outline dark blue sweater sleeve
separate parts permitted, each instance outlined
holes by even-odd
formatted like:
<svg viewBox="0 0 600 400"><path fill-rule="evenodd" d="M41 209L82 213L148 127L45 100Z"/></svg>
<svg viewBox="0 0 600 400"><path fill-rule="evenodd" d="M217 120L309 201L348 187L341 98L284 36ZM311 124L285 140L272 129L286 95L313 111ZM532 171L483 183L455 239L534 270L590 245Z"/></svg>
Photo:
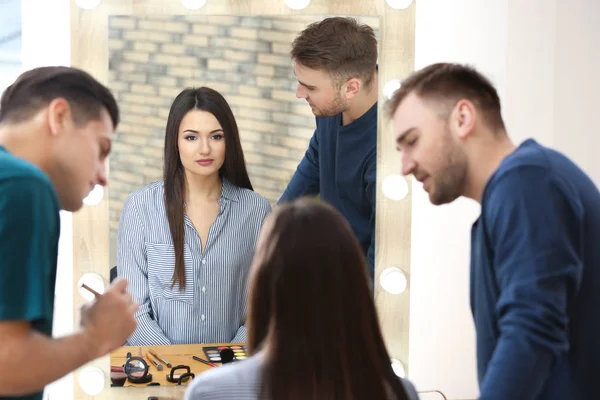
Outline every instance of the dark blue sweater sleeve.
<svg viewBox="0 0 600 400"><path fill-rule="evenodd" d="M311 139L307 150L292 178L278 202L279 204L293 200L300 197L309 195L316 196L320 190L319 150L318 135L318 130L316 130Z"/></svg>
<svg viewBox="0 0 600 400"><path fill-rule="evenodd" d="M583 266L578 254L582 237L583 213L580 205L566 184L552 180L543 167L526 167L513 170L498 178L484 198L484 216L494 256L495 274L500 294L496 306L498 320L499 338L481 384L481 400L510 399L533 400L538 398L558 357L568 351L569 343L567 307L575 296L580 284Z"/></svg>

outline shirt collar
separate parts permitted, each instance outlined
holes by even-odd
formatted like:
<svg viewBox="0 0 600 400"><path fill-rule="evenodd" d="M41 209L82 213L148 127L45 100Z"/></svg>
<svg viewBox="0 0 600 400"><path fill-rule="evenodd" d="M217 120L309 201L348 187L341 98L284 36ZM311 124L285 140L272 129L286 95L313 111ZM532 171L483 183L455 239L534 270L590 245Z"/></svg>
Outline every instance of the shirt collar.
<svg viewBox="0 0 600 400"><path fill-rule="evenodd" d="M237 201L239 200L238 191L239 189L225 178L222 178L222 190L221 197L225 199L233 201Z"/></svg>

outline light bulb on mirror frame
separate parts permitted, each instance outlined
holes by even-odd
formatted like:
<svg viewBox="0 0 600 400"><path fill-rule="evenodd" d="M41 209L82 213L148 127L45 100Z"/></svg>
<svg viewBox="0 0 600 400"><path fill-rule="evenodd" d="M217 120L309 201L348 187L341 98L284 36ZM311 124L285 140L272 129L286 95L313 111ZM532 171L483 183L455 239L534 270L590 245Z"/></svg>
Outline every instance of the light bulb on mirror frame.
<svg viewBox="0 0 600 400"><path fill-rule="evenodd" d="M84 299L88 301L92 301L95 297L95 295L82 287L82 283L94 290L100 294L103 294L105 289L104 279L100 275L96 273L85 273L78 281L77 286L79 293Z"/></svg>
<svg viewBox="0 0 600 400"><path fill-rule="evenodd" d="M384 178L382 185L382 190L384 194L388 199L398 201L403 199L407 196L409 192L408 183L405 177L401 175L397 174L392 174Z"/></svg>
<svg viewBox="0 0 600 400"><path fill-rule="evenodd" d="M392 358L390 359L392 368L394 372L397 376L401 378L405 378L406 374L404 366L399 360Z"/></svg>
<svg viewBox="0 0 600 400"><path fill-rule="evenodd" d="M105 379L104 372L100 369L96 367L85 367L79 372L78 379L79 384L81 388L86 394L94 396L99 394L104 389L105 385Z"/></svg>
<svg viewBox="0 0 600 400"><path fill-rule="evenodd" d="M284 3L290 8L294 10L301 10L305 8L309 5L310 1L311 0L284 0Z"/></svg>
<svg viewBox="0 0 600 400"><path fill-rule="evenodd" d="M398 79L394 79L389 81L384 85L383 90L383 94L386 99L391 99L395 91L401 87L401 80Z"/></svg>
<svg viewBox="0 0 600 400"><path fill-rule="evenodd" d="M196 10L201 8L205 5L207 0L180 0L182 5L186 8L192 10Z"/></svg>
<svg viewBox="0 0 600 400"><path fill-rule="evenodd" d="M402 294L406 289L408 285L408 280L404 272L400 268L394 267L388 267L381 273L380 278L380 284L384 290L391 294L396 295Z"/></svg>
<svg viewBox="0 0 600 400"><path fill-rule="evenodd" d="M75 0L75 2L80 8L88 10L98 7L101 4L102 0Z"/></svg>
<svg viewBox="0 0 600 400"><path fill-rule="evenodd" d="M103 198L104 190L104 188L100 185L96 185L93 190L89 193L87 197L83 199L83 203L87 205L93 206L99 204Z"/></svg>
<svg viewBox="0 0 600 400"><path fill-rule="evenodd" d="M386 0L386 2L391 8L396 9L405 9L409 7L413 2L413 0Z"/></svg>

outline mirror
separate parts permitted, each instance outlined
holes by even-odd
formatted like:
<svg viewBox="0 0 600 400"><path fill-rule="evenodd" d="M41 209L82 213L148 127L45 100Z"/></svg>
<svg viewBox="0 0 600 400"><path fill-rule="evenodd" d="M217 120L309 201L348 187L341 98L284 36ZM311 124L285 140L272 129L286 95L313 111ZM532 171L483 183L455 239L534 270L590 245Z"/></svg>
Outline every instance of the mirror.
<svg viewBox="0 0 600 400"><path fill-rule="evenodd" d="M406 10L395 10L378 0L311 1L307 8L300 11L290 9L282 0L251 0L207 1L205 6L198 10L188 10L178 1L162 2L155 0L104 0L100 7L90 10L79 8L72 0L69 9L70 31L70 64L85 70L105 84L109 84L109 35L108 18L117 15L147 16L160 15L262 15L300 17L307 15L376 15L380 17L379 64L379 105L383 104L385 97L384 85L404 77L414 70L415 34L415 2ZM398 266L410 275L411 259L411 223L412 197L409 184L409 195L402 201L389 200L381 191L381 184L388 175L398 173L399 156L393 147L385 145L389 133L380 109L378 119L377 200L377 218L376 227L377 253L376 278L387 267ZM108 283L110 259L109 227L109 187L106 194L97 205L87 205L72 217L72 245L73 286L84 273L91 272L100 273ZM394 295L375 285L375 299L385 342L391 357L400 360L409 372L409 331L411 287L410 283L401 295ZM141 396L157 396L168 398L182 398L186 386L143 387L135 390L103 390L94 399L132 399ZM77 382L88 371L86 366L75 371L73 386L74 398L82 398L88 395ZM107 371L114 358L108 356L92 361L88 365ZM76 291L73 295L73 314L76 318L85 301ZM177 354L161 354L171 362L178 362ZM117 364L125 364L124 352ZM39 14L37 8L29 15ZM113 172L109 162L109 176ZM164 372L157 377L164 379ZM107 377L106 385L111 384ZM185 362L190 362L187 356Z"/></svg>
<svg viewBox="0 0 600 400"><path fill-rule="evenodd" d="M122 237L140 235L140 231L130 227L143 219L144 210L127 218L127 199L151 192L154 200L163 195L152 192L163 175L163 158L166 125L171 106L180 92L189 87L209 87L222 95L230 107L236 121L249 177L254 190L273 208L286 188L306 150L315 129L315 117L306 100L296 98L297 79L289 53L294 39L307 25L328 16L255 16L159 15L153 16L108 16L109 71L108 85L115 94L122 113L110 160L109 193L109 217L111 278L127 273L115 266L125 263L136 245L144 246L143 256L148 264L147 291L150 299L147 310L150 316L147 324L138 329L149 329L130 339L128 344L136 346L155 346L171 344L226 343L244 341L245 336L230 318L219 314L219 308L201 310L197 322L182 321L205 301L216 303L220 295L237 304L244 304L246 300L245 285L246 275L214 272L223 261L210 256L211 234L219 219L208 230L208 240L204 248L186 242L184 249L186 288L182 291L169 287L174 271L174 250L159 239L143 244ZM379 37L379 16L355 16L356 21L369 25ZM162 224L150 228L154 239L171 234L165 217ZM209 265L213 262L213 275L201 275L193 265ZM196 346L190 354L203 356L201 349ZM233 240L250 240L241 234L232 236ZM154 365L149 363L150 373L158 374ZM201 244L203 235L198 229ZM123 360L120 353L115 359Z"/></svg>
<svg viewBox="0 0 600 400"><path fill-rule="evenodd" d="M109 16L109 86L114 93L121 108L122 118L113 146L110 162L110 266L116 265L116 243L119 219L125 198L134 191L162 178L162 163L165 129L169 109L176 95L187 87L207 86L220 92L230 104L238 125L249 175L255 190L266 198L274 205L283 193L305 151L315 128L315 118L305 100L296 98L297 83L289 53L294 37L310 23L323 19L328 16L272 16L263 17L241 16ZM354 16L358 21L369 25L379 34L379 16Z"/></svg>

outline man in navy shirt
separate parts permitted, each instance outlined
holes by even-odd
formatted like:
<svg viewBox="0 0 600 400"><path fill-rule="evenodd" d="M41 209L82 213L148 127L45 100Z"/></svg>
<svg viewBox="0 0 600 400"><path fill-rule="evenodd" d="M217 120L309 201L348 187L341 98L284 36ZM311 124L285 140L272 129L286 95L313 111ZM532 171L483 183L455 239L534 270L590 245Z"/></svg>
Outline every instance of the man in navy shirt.
<svg viewBox="0 0 600 400"><path fill-rule="evenodd" d="M453 64L436 64L420 70L404 81L390 102L388 110L393 120L395 142L402 155L402 173L414 175L428 193L431 202L437 205L451 202L462 195L481 203L481 215L472 227L471 260L471 306L476 329L478 372L482 400L498 399L539 400L588 400L598 397L596 368L600 362L600 267L600 193L590 178L565 156L530 139L517 146L510 142L502 119L499 97L489 81L472 68Z"/></svg>
<svg viewBox="0 0 600 400"><path fill-rule="evenodd" d="M375 207L377 144L377 42L373 29L351 18L333 17L309 25L293 42L291 56L295 64L294 70L298 80L296 97L306 99L316 118L316 129L305 155L278 203L289 201L302 196L319 195L320 199L331 204L348 220L365 254L371 278L374 274L375 242Z"/></svg>
<svg viewBox="0 0 600 400"><path fill-rule="evenodd" d="M81 208L83 200L96 184L106 185L105 162L111 148L111 137L118 123L118 109L114 98L108 90L85 72L67 67L44 67L27 71L5 90L0 100L0 365L4 366L0 378L0 398L41 400L45 386L90 361L123 345L135 328L133 314L137 309L126 289L126 280L116 281L106 292L85 309L81 319L83 329L71 335L55 339L51 338L60 223L59 210L75 211Z"/></svg>

